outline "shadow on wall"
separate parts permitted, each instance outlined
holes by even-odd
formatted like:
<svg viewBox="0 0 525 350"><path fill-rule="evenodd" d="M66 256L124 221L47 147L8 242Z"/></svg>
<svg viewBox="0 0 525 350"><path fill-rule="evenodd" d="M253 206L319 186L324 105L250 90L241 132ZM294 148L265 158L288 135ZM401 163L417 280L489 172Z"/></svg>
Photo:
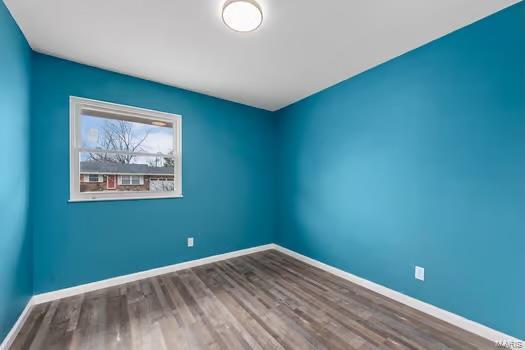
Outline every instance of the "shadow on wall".
<svg viewBox="0 0 525 350"><path fill-rule="evenodd" d="M25 39L4 4L0 1L0 145L2 153L0 160L0 340L2 340L18 318L32 294L32 238L30 229L29 206L29 148L30 132L29 127L31 51Z"/></svg>
<svg viewBox="0 0 525 350"><path fill-rule="evenodd" d="M32 245L32 241L29 229L28 218L24 212L27 208L20 210L24 206L16 206L15 210L5 210L10 214L15 214L10 217L17 216L15 220L10 220L16 227L16 229L2 227L3 232L1 236L2 241L1 244L8 248L0 249L2 253L0 259L2 263L0 270L0 342L7 334L17 320L32 294L31 260Z"/></svg>

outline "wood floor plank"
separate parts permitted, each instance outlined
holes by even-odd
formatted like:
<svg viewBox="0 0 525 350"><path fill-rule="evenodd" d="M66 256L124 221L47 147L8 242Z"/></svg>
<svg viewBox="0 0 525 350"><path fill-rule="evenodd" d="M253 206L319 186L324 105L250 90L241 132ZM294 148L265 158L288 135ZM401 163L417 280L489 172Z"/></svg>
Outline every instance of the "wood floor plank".
<svg viewBox="0 0 525 350"><path fill-rule="evenodd" d="M316 322L329 324L329 327L322 326L327 329L322 337L332 348L337 348L341 345L330 344L335 341L339 341L340 336L338 332L331 330L334 323L330 324L329 323L334 320L329 320L326 313L320 312L324 306L320 304L312 303L304 303L307 297L303 290L296 289L295 294L290 290L286 288L281 288L276 280L272 276L261 269L258 271L256 265L253 265L256 272L255 276L261 276L265 278L254 277L250 278L251 283L257 288L268 291L267 293L272 294L277 298L281 299L283 304L296 313L302 316L302 318L311 319L310 315L314 316ZM347 340L345 348L352 348L352 342ZM243 264L250 266L250 262L243 260ZM383 339L379 337L375 340L381 342ZM369 340L373 341L372 336ZM347 331L344 335L348 335ZM289 284L288 287L293 287Z"/></svg>
<svg viewBox="0 0 525 350"><path fill-rule="evenodd" d="M276 251L270 250L133 282L35 306L31 311L10 349L49 349L66 350L81 349L224 350L248 349L259 350L317 349L336 350L456 350L497 349L493 343L343 279Z"/></svg>
<svg viewBox="0 0 525 350"><path fill-rule="evenodd" d="M33 307L29 315L11 346L11 350L28 349L31 344L39 330L41 324L51 304L47 303L48 304L40 304Z"/></svg>
<svg viewBox="0 0 525 350"><path fill-rule="evenodd" d="M335 292L339 291L344 296L346 301L356 300L368 308L372 308L374 313L380 315L387 317L391 317L389 324L394 325L398 323L408 323L414 331L422 332L427 336L434 337L434 343L441 342L445 345L439 347L439 349L452 348L470 349L485 348L487 345L487 341L481 337L470 334L456 327L451 328L449 324L407 306L386 298L376 293L330 274L323 271L312 266L304 264L283 254L269 254L267 257L277 256L280 269L286 270L287 264L295 266L299 275L305 278L309 276L314 279L324 277L327 284L334 283L331 289ZM426 349L431 349L431 347L426 347Z"/></svg>
<svg viewBox="0 0 525 350"><path fill-rule="evenodd" d="M255 315L248 310L244 303L240 303L224 288L216 277L216 273L214 269L195 269L195 272L203 282L224 306L236 319L253 338L257 340L261 347L265 349L283 350L284 348L274 336L277 335L269 329L264 327L265 323L260 321L260 318Z"/></svg>
<svg viewBox="0 0 525 350"><path fill-rule="evenodd" d="M305 314L298 311L299 304L298 301L288 297L285 291L281 290L271 285L264 285L262 286L254 284L252 280L251 283L258 289L266 290L266 296L261 296L263 297L274 298L281 301L280 307L275 311L288 320L290 327L298 329L301 334L317 349L327 348L332 349L348 349L348 344L344 344L344 343L337 334L331 333L330 331L319 325L318 320L307 319ZM226 263L226 265L234 270L238 270L233 263L230 264ZM248 266L245 262L244 266Z"/></svg>
<svg viewBox="0 0 525 350"><path fill-rule="evenodd" d="M339 291L349 298L353 298L363 300L364 304L375 308L380 312L391 315L399 322L406 321L411 322L414 329L424 330L428 330L434 335L439 337L441 341L451 342L451 347L454 348L454 342L460 339L468 344L462 348L483 348L487 346L487 341L479 336L475 336L463 330L456 327L452 327L447 323L404 305L343 279L337 277L310 265L305 264L288 256L276 252L272 252L265 257L277 260L280 266L285 266L289 264L298 268L300 273L305 277L310 275L314 279L320 278L335 291Z"/></svg>
<svg viewBox="0 0 525 350"><path fill-rule="evenodd" d="M312 335L306 330L302 329L293 322L294 321L280 310L283 308L282 298L278 295L274 300L272 295L268 295L267 291L258 289L241 276L239 276L229 270L230 268L227 263L219 262L216 267L222 274L221 276L234 286L232 290L241 292L237 300L251 300L255 308L251 311L255 314L259 313L263 308L260 306L265 305L271 306L269 310L263 318L268 324L275 326L275 330L282 340L288 342L290 348L305 349L311 349L315 348L312 339ZM321 345L321 349L326 348Z"/></svg>
<svg viewBox="0 0 525 350"><path fill-rule="evenodd" d="M59 304L59 301L52 301L39 327L34 339L29 347L30 350L45 348L44 345L48 334L51 327L51 323L55 315L57 308Z"/></svg>

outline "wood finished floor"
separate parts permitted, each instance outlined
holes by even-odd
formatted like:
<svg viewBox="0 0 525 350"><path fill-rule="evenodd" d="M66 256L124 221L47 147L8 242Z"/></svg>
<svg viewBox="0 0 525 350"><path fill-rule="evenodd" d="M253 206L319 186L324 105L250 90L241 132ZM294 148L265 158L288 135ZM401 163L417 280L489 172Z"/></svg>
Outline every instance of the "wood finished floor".
<svg viewBox="0 0 525 350"><path fill-rule="evenodd" d="M67 298L35 306L10 349L294 349L426 349L496 349L493 343L391 300L278 252L271 250L215 263Z"/></svg>

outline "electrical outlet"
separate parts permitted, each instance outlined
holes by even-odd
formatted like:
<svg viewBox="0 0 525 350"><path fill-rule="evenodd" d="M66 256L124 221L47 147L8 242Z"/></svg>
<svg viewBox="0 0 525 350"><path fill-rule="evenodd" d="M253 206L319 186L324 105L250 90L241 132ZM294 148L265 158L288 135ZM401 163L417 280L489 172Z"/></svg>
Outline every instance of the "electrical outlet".
<svg viewBox="0 0 525 350"><path fill-rule="evenodd" d="M416 266L415 269L415 278L419 280L424 281L425 277L425 272L423 267Z"/></svg>
<svg viewBox="0 0 525 350"><path fill-rule="evenodd" d="M187 246L189 247L193 247L194 245L194 238L192 237L188 237L187 242Z"/></svg>

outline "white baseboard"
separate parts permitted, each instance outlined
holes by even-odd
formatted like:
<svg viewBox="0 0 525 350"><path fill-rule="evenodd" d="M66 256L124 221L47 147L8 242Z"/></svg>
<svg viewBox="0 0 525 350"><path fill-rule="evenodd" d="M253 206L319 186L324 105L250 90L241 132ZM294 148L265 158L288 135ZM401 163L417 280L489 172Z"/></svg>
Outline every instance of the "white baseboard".
<svg viewBox="0 0 525 350"><path fill-rule="evenodd" d="M0 345L0 350L7 350L12 344L16 336L19 332L22 326L29 315L31 309L34 304L33 299L34 298L30 298L27 303L26 306L13 326Z"/></svg>
<svg viewBox="0 0 525 350"><path fill-rule="evenodd" d="M255 247L207 257L199 259L153 269L116 277L81 285L55 291L34 295L33 300L33 304L39 304L55 300L80 294L109 287L115 286L147 278L177 271L198 266L253 253L276 248L274 243Z"/></svg>
<svg viewBox="0 0 525 350"><path fill-rule="evenodd" d="M516 338L483 325L427 303L401 293L334 267L303 255L278 245L275 245L275 249L283 253L342 278L387 297L401 303L470 332L495 342L499 342L504 341L508 343L513 342L520 342L525 345L525 341Z"/></svg>

